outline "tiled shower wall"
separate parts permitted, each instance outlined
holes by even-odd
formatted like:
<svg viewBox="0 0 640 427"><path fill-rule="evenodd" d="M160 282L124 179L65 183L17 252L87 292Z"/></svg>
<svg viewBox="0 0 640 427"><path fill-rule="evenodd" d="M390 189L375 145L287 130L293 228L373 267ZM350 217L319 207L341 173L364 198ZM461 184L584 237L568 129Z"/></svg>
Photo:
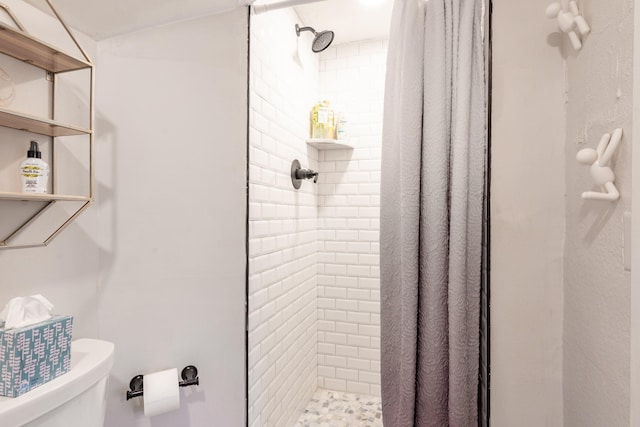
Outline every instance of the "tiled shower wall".
<svg viewBox="0 0 640 427"><path fill-rule="evenodd" d="M295 28L298 18L292 8L252 17L251 27L250 135L249 292L249 427L279 427L293 425L317 387L317 279L318 205L317 186L306 181L297 192L291 185L290 166L293 159L298 159L303 167L318 168L318 151L306 145L309 109L317 100L319 57L311 52L309 39L296 37Z"/></svg>
<svg viewBox="0 0 640 427"><path fill-rule="evenodd" d="M375 395L380 395L379 267L378 260L380 157L386 42L381 40L352 43L331 47L319 56L310 51L311 36L296 38L294 28L299 19L292 9L252 17L251 35L250 132L249 355L249 426L291 426L299 416L316 387ZM310 109L319 99L329 99L336 110L347 112L350 125L349 141L357 148L353 150L319 151L306 145ZM321 171L318 186L306 181L298 192L292 188L289 175L291 160L298 158L303 166Z"/></svg>
<svg viewBox="0 0 640 427"><path fill-rule="evenodd" d="M320 69L320 96L330 101L335 110L346 112L349 125L349 142L356 147L352 150L320 150L319 155L320 178L319 185L318 326L318 385L327 389L380 396L380 313L379 268L379 221L382 124L387 41L374 40L349 43L331 47L321 54Z"/></svg>

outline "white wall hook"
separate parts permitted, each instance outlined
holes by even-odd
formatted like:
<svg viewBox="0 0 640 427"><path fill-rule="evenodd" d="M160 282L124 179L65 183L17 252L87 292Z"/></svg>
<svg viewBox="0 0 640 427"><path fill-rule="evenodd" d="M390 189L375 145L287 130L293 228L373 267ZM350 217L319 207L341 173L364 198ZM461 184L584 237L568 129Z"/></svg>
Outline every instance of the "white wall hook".
<svg viewBox="0 0 640 427"><path fill-rule="evenodd" d="M577 153L576 158L579 163L591 166L590 171L594 182L602 188L602 192L587 191L582 193L582 198L586 199L610 201L616 201L619 197L619 193L614 184L615 180L615 174L609 166L609 164L622 138L623 132L621 128L616 128L611 136L609 133L603 135L596 150L589 148L582 149Z"/></svg>
<svg viewBox="0 0 640 427"><path fill-rule="evenodd" d="M582 36L586 36L591 30L589 26L584 18L580 13L576 1L569 1L569 9L574 17L578 30Z"/></svg>
<svg viewBox="0 0 640 427"><path fill-rule="evenodd" d="M560 30L568 35L572 45L575 50L580 50L582 47L582 41L580 35L583 36L587 35L590 31L590 27L580 13L576 2L572 0L564 5L558 2L553 3L548 6L545 13L548 18L552 19L556 19Z"/></svg>

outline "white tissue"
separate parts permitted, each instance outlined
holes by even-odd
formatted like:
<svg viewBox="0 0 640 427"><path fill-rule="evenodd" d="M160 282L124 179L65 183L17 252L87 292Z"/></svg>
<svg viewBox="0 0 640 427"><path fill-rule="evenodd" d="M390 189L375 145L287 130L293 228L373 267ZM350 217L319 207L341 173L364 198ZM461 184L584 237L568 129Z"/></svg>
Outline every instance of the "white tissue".
<svg viewBox="0 0 640 427"><path fill-rule="evenodd" d="M11 299L0 314L0 320L5 322L4 329L10 329L24 327L50 319L52 317L50 311L54 306L45 298L41 294L24 297L18 297Z"/></svg>

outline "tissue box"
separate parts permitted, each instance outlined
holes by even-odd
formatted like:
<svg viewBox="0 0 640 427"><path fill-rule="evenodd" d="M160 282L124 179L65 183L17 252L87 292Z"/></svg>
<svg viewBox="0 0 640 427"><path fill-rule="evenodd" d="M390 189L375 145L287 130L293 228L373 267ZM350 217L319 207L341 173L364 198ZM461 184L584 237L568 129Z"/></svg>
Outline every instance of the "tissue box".
<svg viewBox="0 0 640 427"><path fill-rule="evenodd" d="M17 397L69 371L70 367L73 316L54 316L49 320L25 327L7 330L0 328L0 396Z"/></svg>

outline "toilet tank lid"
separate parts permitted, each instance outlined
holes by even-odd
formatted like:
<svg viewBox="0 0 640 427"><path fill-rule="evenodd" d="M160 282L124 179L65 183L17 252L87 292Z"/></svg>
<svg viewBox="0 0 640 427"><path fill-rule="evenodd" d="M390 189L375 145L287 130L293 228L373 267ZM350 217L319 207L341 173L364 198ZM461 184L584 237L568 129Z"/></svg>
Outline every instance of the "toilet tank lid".
<svg viewBox="0 0 640 427"><path fill-rule="evenodd" d="M79 339L71 343L71 368L69 372L17 398L0 397L0 426L20 426L33 420L60 406L93 386L101 379L107 376L114 363L114 344L110 342L92 339Z"/></svg>

